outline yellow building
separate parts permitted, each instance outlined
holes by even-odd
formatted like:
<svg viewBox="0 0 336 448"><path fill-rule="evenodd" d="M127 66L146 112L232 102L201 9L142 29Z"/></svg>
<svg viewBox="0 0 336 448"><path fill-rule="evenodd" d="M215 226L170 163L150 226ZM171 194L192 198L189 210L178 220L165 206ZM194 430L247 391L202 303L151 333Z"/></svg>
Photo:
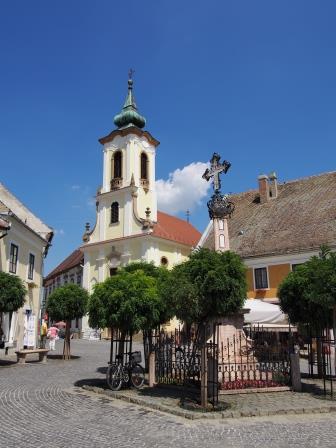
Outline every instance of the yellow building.
<svg viewBox="0 0 336 448"><path fill-rule="evenodd" d="M45 224L26 207L7 189L0 182L0 270L21 277L27 289L26 301L23 307L14 313L3 313L2 320L2 328L5 338L5 347L6 352L26 346L35 347L38 343L38 324L40 317L40 309L44 260L51 242L53 234L52 229Z"/></svg>
<svg viewBox="0 0 336 448"><path fill-rule="evenodd" d="M157 210L157 202L155 180L155 161L157 148L159 143L148 131L144 131L145 119L138 113L133 94L133 81L129 78L127 98L121 113L115 116L114 121L117 128L98 141L103 145L103 172L102 187L98 190L96 198L96 222L92 230L88 224L83 237L84 245L80 248L84 254L83 285L90 293L95 283L103 281L115 272L117 268L133 261L141 261L154 262L156 266L163 265L169 268L185 260L196 245L201 235L190 223ZM84 335L90 331L85 317L82 323Z"/></svg>
<svg viewBox="0 0 336 448"><path fill-rule="evenodd" d="M229 198L235 205L235 210L232 216L228 221L230 248L241 256L247 266L248 298L255 298L278 303L277 290L280 283L296 265L303 263L314 255L318 255L320 246L324 244L328 245L332 250L336 250L336 172L331 172L279 184L274 172L270 176L262 175L258 177L259 189L233 195ZM214 248L214 239L211 221L198 244L202 247Z"/></svg>

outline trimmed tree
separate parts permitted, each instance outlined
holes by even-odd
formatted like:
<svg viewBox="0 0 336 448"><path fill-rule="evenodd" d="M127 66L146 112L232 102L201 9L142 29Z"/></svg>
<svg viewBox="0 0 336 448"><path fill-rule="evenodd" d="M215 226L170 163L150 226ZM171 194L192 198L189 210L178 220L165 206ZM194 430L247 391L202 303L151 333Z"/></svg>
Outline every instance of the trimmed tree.
<svg viewBox="0 0 336 448"><path fill-rule="evenodd" d="M23 306L25 301L25 296L27 292L22 280L17 276L7 273L0 271L0 331L1 329L0 340L2 336L2 317L3 313L12 312L17 310Z"/></svg>
<svg viewBox="0 0 336 448"><path fill-rule="evenodd" d="M71 320L81 318L87 313L88 294L86 290L78 285L74 284L68 284L58 288L48 297L46 309L51 320L58 321L63 321L66 323L63 353L63 359L71 359L70 344L70 336Z"/></svg>
<svg viewBox="0 0 336 448"><path fill-rule="evenodd" d="M108 278L103 282L95 285L94 291L89 300L89 324L92 326L117 328L124 332L134 333L143 329L151 327L152 323L160 320L161 303L159 299L156 279L147 275L141 270L136 270L130 273L123 268L115 275Z"/></svg>
<svg viewBox="0 0 336 448"><path fill-rule="evenodd" d="M153 265L145 263L135 263L119 270L117 274L107 279L102 283L95 285L94 291L89 300L89 322L91 326L106 327L117 329L121 331L121 340L123 340L127 332L133 334L141 330L150 340L150 331L168 318L168 311L160 296L160 286L163 282L163 280L168 274ZM120 355L123 351L123 342L119 346ZM145 349L145 362L147 366L147 352Z"/></svg>
<svg viewBox="0 0 336 448"><path fill-rule="evenodd" d="M336 333L336 254L331 252L326 247L322 247L321 252L319 257L315 256L303 264L299 266L286 277L280 285L278 289L278 293L281 309L288 315L291 322L295 324L307 325L312 329L312 333L319 337L323 329L333 326L334 336ZM318 342L317 346L318 368L319 374L322 374L322 344Z"/></svg>
<svg viewBox="0 0 336 448"><path fill-rule="evenodd" d="M288 315L291 322L297 324L308 324L318 334L323 329L332 325L332 317L336 315L336 254L327 251L324 247L319 257L315 256L289 273L287 277L283 280L278 289L278 293L281 309Z"/></svg>
<svg viewBox="0 0 336 448"><path fill-rule="evenodd" d="M242 307L246 298L247 289L246 276L246 268L238 255L230 251L222 252L217 252L202 248L192 253L189 260L173 268L171 275L166 282L166 286L164 290L166 301L172 300L176 317L188 324L205 322L211 318L228 315L239 311Z"/></svg>

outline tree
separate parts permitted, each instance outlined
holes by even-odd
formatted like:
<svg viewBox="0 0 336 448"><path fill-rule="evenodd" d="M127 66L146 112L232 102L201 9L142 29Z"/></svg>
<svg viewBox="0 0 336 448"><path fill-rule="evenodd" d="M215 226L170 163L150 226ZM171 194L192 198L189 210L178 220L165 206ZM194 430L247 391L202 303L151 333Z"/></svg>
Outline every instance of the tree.
<svg viewBox="0 0 336 448"><path fill-rule="evenodd" d="M83 317L87 312L88 294L86 290L78 285L74 284L68 284L58 288L48 297L46 309L51 320L58 321L65 321L66 325L63 353L63 359L71 359L70 348L70 334L71 320Z"/></svg>
<svg viewBox="0 0 336 448"><path fill-rule="evenodd" d="M313 331L318 334L323 329L332 325L332 310L335 314L336 302L336 254L329 252L322 248L321 253L319 257L315 256L295 269L295 271L290 272L287 277L283 280L278 289L278 293L281 309L288 315L291 322L297 324L309 324Z"/></svg>
<svg viewBox="0 0 336 448"><path fill-rule="evenodd" d="M299 266L286 277L280 285L278 289L278 294L282 311L288 314L291 323L307 325L311 328L313 335L317 336L321 335L323 329L333 327L335 338L336 332L336 254L331 252L327 247L323 246L320 253L319 257L315 256L306 262ZM318 372L322 376L322 348L321 341L318 337L317 342L317 350Z"/></svg>
<svg viewBox="0 0 336 448"><path fill-rule="evenodd" d="M23 306L25 301L25 296L27 292L22 280L17 276L7 273L0 271L0 328L2 333L2 313L12 312L17 310Z"/></svg>
<svg viewBox="0 0 336 448"><path fill-rule="evenodd" d="M164 290L165 298L172 301L176 317L189 324L194 323L198 324L214 317L225 316L236 312L241 309L246 298L247 289L246 278L246 269L238 255L230 251L222 252L217 252L202 248L192 253L189 260L173 268L171 275L166 282L166 286Z"/></svg>
<svg viewBox="0 0 336 448"><path fill-rule="evenodd" d="M17 276L0 271L0 312L9 312L16 311L24 305L25 300L25 296L27 292L22 280Z"/></svg>
<svg viewBox="0 0 336 448"><path fill-rule="evenodd" d="M121 269L118 273L102 282L95 285L94 291L89 300L89 324L92 326L117 328L124 332L134 333L144 329L152 328L155 323L160 321L160 316L162 312L162 304L160 300L158 292L157 279L145 274L143 270L138 269L130 272L125 269Z"/></svg>
<svg viewBox="0 0 336 448"><path fill-rule="evenodd" d="M167 268L163 267L159 267L155 266L153 262L133 262L124 267L125 272L129 272L142 271L145 275L153 278L156 282L157 291L157 295L158 319L153 320L152 322L148 322L147 328L144 330L151 330L157 327L164 322L168 321L170 319L174 316L174 311L171 305L171 301L164 299L164 290L169 277L170 273Z"/></svg>

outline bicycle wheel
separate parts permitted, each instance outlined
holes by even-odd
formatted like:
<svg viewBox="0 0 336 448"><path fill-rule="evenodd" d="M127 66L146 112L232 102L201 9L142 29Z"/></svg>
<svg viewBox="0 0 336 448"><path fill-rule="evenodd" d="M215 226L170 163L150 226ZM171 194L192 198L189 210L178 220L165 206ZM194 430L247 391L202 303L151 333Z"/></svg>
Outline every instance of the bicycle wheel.
<svg viewBox="0 0 336 448"><path fill-rule="evenodd" d="M137 364L136 364L131 368L130 373L130 377L131 383L135 388L139 389L143 386L145 379L145 375L144 370L141 365Z"/></svg>
<svg viewBox="0 0 336 448"><path fill-rule="evenodd" d="M117 365L109 365L107 369L106 376L106 380L108 385L110 389L116 391L120 390L123 381L122 374L122 370L121 366Z"/></svg>

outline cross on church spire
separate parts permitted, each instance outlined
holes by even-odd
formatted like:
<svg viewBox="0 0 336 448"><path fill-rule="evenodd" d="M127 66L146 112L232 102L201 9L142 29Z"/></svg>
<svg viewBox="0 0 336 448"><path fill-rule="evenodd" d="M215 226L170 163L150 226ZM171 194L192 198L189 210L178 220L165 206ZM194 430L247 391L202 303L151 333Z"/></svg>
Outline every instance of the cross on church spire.
<svg viewBox="0 0 336 448"><path fill-rule="evenodd" d="M133 79L133 75L135 72L136 71L132 69L132 68L130 68L128 73L129 79Z"/></svg>
<svg viewBox="0 0 336 448"><path fill-rule="evenodd" d="M202 177L208 181L209 181L212 176L213 178L213 182L214 192L216 193L220 192L221 186L220 175L223 171L226 174L231 165L231 163L225 160L221 164L220 161L221 156L217 153L214 153L210 161L210 168L211 169L207 168Z"/></svg>

